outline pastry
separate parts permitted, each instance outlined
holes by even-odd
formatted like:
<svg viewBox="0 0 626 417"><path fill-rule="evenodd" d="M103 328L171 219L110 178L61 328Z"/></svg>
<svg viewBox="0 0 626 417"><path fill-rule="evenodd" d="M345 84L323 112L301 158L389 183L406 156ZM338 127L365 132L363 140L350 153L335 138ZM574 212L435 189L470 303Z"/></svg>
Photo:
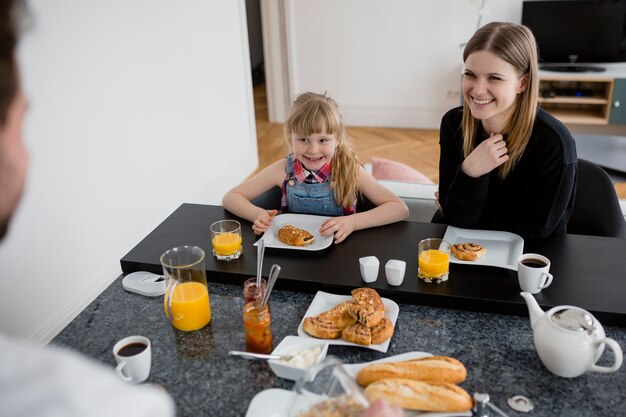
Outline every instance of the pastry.
<svg viewBox="0 0 626 417"><path fill-rule="evenodd" d="M356 323L352 325L345 328L342 332L341 336L343 340L361 345L368 346L372 343L372 337L370 328L360 323Z"/></svg>
<svg viewBox="0 0 626 417"><path fill-rule="evenodd" d="M315 238L312 234L305 230L296 227L292 225L285 225L278 230L278 239L282 242L288 245L295 246L306 246L311 244L315 242Z"/></svg>
<svg viewBox="0 0 626 417"><path fill-rule="evenodd" d="M307 317L304 319L303 328L306 333L314 337L324 339L335 339L341 337L343 329L355 323L356 319L349 314L348 309L353 303L352 301L345 301L333 308L314 317Z"/></svg>
<svg viewBox="0 0 626 417"><path fill-rule="evenodd" d="M461 383L467 378L467 372L463 364L456 359L444 356L433 356L418 359L399 362L387 362L372 364L360 369L356 376L356 380L359 385L366 386L376 381L388 378L399 378L437 382Z"/></svg>
<svg viewBox="0 0 626 417"><path fill-rule="evenodd" d="M377 325L370 328L371 334L371 344L378 344L382 343L391 338L394 332L394 327L392 322L388 318L383 318Z"/></svg>
<svg viewBox="0 0 626 417"><path fill-rule="evenodd" d="M455 257L461 260L474 261L485 255L487 252L486 248L480 245L475 243L470 242L468 243L459 243L451 245L451 250Z"/></svg>
<svg viewBox="0 0 626 417"><path fill-rule="evenodd" d="M370 288L358 288L351 291L354 301L354 305L349 307L349 312L358 322L363 324L368 327L372 327L375 326L383 319L385 310L384 304L381 298L375 290Z"/></svg>
<svg viewBox="0 0 626 417"><path fill-rule="evenodd" d="M456 385L445 382L429 382L398 378L391 378L377 381L367 386L364 392L365 396L371 403L379 399L384 399L391 403L399 406L404 409L442 412L454 412L467 411L471 409L473 405L473 401L467 392Z"/></svg>

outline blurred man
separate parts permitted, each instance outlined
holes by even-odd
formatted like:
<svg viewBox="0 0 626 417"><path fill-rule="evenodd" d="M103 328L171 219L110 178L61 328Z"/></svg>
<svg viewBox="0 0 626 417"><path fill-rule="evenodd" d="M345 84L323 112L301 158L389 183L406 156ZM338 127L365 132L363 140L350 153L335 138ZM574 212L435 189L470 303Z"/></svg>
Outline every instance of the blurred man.
<svg viewBox="0 0 626 417"><path fill-rule="evenodd" d="M0 416L146 416L173 416L175 412L173 402L163 389L149 385L134 386L121 381L110 368L74 353L59 349L37 349L25 343L7 338L0 334ZM0 0L0 240L4 237L9 227L10 220L19 202L25 184L28 156L22 138L22 125L27 106L27 102L21 88L15 54L20 13L24 11L24 5L18 0Z"/></svg>

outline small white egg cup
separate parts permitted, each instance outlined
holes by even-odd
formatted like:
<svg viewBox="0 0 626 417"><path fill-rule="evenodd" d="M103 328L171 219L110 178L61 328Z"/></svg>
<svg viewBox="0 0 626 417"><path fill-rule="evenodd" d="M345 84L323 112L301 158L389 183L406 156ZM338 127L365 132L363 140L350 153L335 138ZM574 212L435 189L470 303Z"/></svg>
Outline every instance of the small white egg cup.
<svg viewBox="0 0 626 417"><path fill-rule="evenodd" d="M389 285L394 286L400 286L403 282L404 277L406 268L406 262L399 260L391 259L386 263L385 268L385 272L387 281Z"/></svg>
<svg viewBox="0 0 626 417"><path fill-rule="evenodd" d="M377 279L379 268L380 262L376 256L368 256L359 258L359 262L361 275L364 282L369 283L375 282Z"/></svg>

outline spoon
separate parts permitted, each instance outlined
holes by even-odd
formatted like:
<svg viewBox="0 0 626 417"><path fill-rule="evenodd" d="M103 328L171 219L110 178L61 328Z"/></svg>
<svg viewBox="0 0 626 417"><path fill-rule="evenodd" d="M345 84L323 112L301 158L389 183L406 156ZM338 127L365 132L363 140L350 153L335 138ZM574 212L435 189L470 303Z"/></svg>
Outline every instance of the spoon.
<svg viewBox="0 0 626 417"><path fill-rule="evenodd" d="M261 284L261 279L263 259L264 257L265 243L264 239L260 239L258 242L257 247L257 265L256 288L260 288Z"/></svg>
<svg viewBox="0 0 626 417"><path fill-rule="evenodd" d="M229 351L228 355L236 356L240 356L246 359L262 359L287 360L291 359L294 355L293 354L289 355L265 354L254 353L243 351Z"/></svg>
<svg viewBox="0 0 626 417"><path fill-rule="evenodd" d="M281 270L280 266L276 264L272 265L269 275L267 287L264 295L260 305L259 311L263 311L265 305L269 299L270 294Z"/></svg>

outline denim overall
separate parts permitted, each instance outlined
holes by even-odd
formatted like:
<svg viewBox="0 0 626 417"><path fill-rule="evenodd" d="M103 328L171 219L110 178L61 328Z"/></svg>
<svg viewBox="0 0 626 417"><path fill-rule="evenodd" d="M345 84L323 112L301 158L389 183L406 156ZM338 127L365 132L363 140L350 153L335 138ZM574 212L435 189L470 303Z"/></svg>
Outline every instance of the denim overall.
<svg viewBox="0 0 626 417"><path fill-rule="evenodd" d="M335 202L334 193L328 180L322 183L301 183L296 180L293 170L293 155L288 155L286 168L287 178L285 186L287 202L287 208L290 213L298 213L319 215L332 216L340 216L344 214L343 208Z"/></svg>

